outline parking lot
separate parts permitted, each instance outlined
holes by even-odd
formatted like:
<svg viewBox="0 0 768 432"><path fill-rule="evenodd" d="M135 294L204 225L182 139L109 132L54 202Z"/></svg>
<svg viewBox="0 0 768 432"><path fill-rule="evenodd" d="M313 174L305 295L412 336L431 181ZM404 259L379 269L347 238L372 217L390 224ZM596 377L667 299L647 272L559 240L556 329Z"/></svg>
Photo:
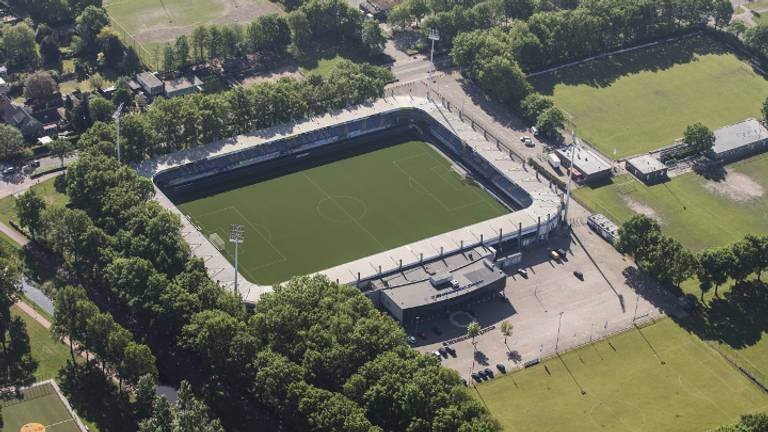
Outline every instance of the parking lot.
<svg viewBox="0 0 768 432"><path fill-rule="evenodd" d="M416 349L425 352L433 352L442 346L449 345L455 348L456 356L447 355L442 361L447 366L457 370L468 382L472 371L489 368L498 373L496 365L501 363L508 370L523 366L527 362L562 352L631 327L635 321L640 322L659 317L676 303L673 297L661 291L647 279L638 275L632 261L622 256L583 223L587 215L584 209L574 203L571 207L572 231L565 228L549 239L548 243L524 250L522 266L528 273L527 279L513 270L508 278L503 297L499 296L467 304L457 309L431 317L423 317L407 328L409 334L416 336ZM484 332L475 339L476 351L466 334L468 323L477 320ZM514 326L513 334L505 342L499 326L502 321L507 321ZM555 261L550 258L549 253L552 248L562 248L568 251L566 259ZM574 271L583 272L583 281L574 276Z"/></svg>

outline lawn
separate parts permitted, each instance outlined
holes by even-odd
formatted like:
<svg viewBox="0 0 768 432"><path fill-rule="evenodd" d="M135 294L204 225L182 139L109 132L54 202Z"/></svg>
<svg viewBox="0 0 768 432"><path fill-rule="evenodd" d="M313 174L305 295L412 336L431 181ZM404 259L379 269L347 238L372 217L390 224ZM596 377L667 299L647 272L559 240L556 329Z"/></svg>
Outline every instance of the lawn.
<svg viewBox="0 0 768 432"><path fill-rule="evenodd" d="M378 150L355 155L296 172L290 172L268 179L233 189L177 204L208 235L215 233L223 244L232 223L245 225L246 239L240 250L240 271L253 282L268 284L286 280L294 275L307 274L504 214L508 210L478 186L467 183L452 167L452 163L426 143L419 141L400 142ZM226 243L226 254L231 260L233 251L231 244Z"/></svg>
<svg viewBox="0 0 768 432"><path fill-rule="evenodd" d="M32 350L32 356L39 364L35 376L37 381L41 381L54 378L58 375L58 371L66 364L67 359L71 359L68 347L61 343L54 340L50 332L26 314L14 307L12 307L12 316L20 316L26 324Z"/></svg>
<svg viewBox="0 0 768 432"><path fill-rule="evenodd" d="M79 428L50 384L46 384L25 391L25 400L21 401L15 400L4 402L2 410L3 422L3 431L19 431L26 423L40 423L46 427L46 431L53 432L79 432Z"/></svg>
<svg viewBox="0 0 768 432"><path fill-rule="evenodd" d="M747 2L742 5L745 7L754 10L759 10L768 9L768 0L757 0L755 1Z"/></svg>
<svg viewBox="0 0 768 432"><path fill-rule="evenodd" d="M640 331L633 330L549 360L540 365L478 385L476 394L508 431L566 431L573 432L603 430L615 432L648 431L702 432L720 425L737 421L741 414L768 410L768 396L698 338L689 334L671 320L665 319Z"/></svg>
<svg viewBox="0 0 768 432"><path fill-rule="evenodd" d="M154 49L167 42L172 42L175 38L184 34L190 34L195 27L202 25L218 25L238 23L247 24L262 15L283 12L280 6L267 0L197 0L193 1L181 0L114 0L104 5L115 28L130 46L133 42L128 35L133 35L137 42L143 45L145 49L136 47L141 56L153 55Z"/></svg>
<svg viewBox="0 0 768 432"><path fill-rule="evenodd" d="M567 112L578 134L607 155L618 159L670 145L682 135L686 126L695 122L701 122L713 129L738 122L746 118L760 116L760 108L768 93L768 82L720 44L705 36L696 36L650 48L612 56L530 79L540 93L553 96L557 106Z"/></svg>
<svg viewBox="0 0 768 432"><path fill-rule="evenodd" d="M768 201L765 195L768 191L768 155L764 154L726 166L729 172L721 182L708 180L695 173L684 174L662 184L647 187L630 175L616 176L610 184L597 187L583 186L574 192L575 197L593 212L603 213L619 225L639 211L659 220L663 230L694 251L713 246L724 246L743 237L747 233L768 233Z"/></svg>
<svg viewBox="0 0 768 432"><path fill-rule="evenodd" d="M65 206L68 202L68 195L58 192L55 188L55 178L51 178L40 183L34 185L30 188L42 196L48 205L59 206ZM10 219L17 223L17 218L15 210L15 197L10 195L0 199L0 222L9 226Z"/></svg>

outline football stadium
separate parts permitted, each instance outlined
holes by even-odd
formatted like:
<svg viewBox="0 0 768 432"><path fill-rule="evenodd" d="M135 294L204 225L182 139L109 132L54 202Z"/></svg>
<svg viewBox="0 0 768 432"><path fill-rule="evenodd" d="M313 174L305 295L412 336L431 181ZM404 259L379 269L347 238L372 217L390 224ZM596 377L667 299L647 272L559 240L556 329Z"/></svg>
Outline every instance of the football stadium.
<svg viewBox="0 0 768 432"><path fill-rule="evenodd" d="M181 216L183 233L193 253L203 259L212 278L224 286L233 287L235 259L238 267L238 289L247 303L253 303L274 284L288 280L292 276L320 273L335 281L354 285L403 322L428 309L443 308L463 299L500 291L504 285L500 264L520 259L524 246L545 240L564 218L562 193L501 143L494 141L468 121L425 99L405 97L386 99L316 118L222 140L208 145L158 157L139 166L139 172L154 180L157 201ZM241 233L242 240L235 245L232 228Z"/></svg>

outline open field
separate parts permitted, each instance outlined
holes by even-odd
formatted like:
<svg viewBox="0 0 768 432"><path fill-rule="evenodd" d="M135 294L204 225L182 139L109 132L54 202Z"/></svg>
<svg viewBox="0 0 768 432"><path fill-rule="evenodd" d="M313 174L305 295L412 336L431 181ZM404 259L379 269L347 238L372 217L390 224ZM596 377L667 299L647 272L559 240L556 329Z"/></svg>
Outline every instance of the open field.
<svg viewBox="0 0 768 432"><path fill-rule="evenodd" d="M2 412L4 422L3 431L19 431L26 423L39 423L45 426L47 432L79 432L79 428L49 383L25 391L25 400L21 401L12 400L3 403Z"/></svg>
<svg viewBox="0 0 768 432"><path fill-rule="evenodd" d="M695 122L701 122L713 129L737 122L749 117L759 117L761 104L768 95L768 81L753 71L751 67L719 44L706 36L696 36L690 38L597 60L531 79L532 84L541 93L553 96L557 106L569 113L579 136L585 139L604 153L617 159L670 145L682 135L686 126Z"/></svg>
<svg viewBox="0 0 768 432"><path fill-rule="evenodd" d="M670 320L666 319L639 331L633 330L549 360L540 365L501 377L476 387L478 396L508 431L567 431L576 432L592 430L702 432L723 424L735 422L741 414L768 410L768 396L698 338L689 334Z"/></svg>
<svg viewBox="0 0 768 432"><path fill-rule="evenodd" d="M65 206L68 202L68 195L58 192L55 188L55 178L51 178L29 188L35 191L45 200L48 205L59 206ZM10 226L8 221L18 222L15 209L15 197L10 195L0 199L0 222Z"/></svg>
<svg viewBox="0 0 768 432"><path fill-rule="evenodd" d="M35 374L37 381L42 381L56 378L58 372L66 363L70 356L69 350L67 346L54 340L49 330L44 328L37 322L26 314L13 307L12 312L12 316L20 316L25 322L30 339L30 344L33 358L38 361L39 364Z"/></svg>
<svg viewBox="0 0 768 432"><path fill-rule="evenodd" d="M629 175L618 176L609 184L594 188L586 186L575 191L576 198L592 211L603 213L619 225L639 211L659 220L663 230L693 250L698 250L712 246L723 246L741 238L748 233L768 233L768 155L764 154L726 166L727 173L722 181L712 181L694 173L683 174L665 183L648 187Z"/></svg>
<svg viewBox="0 0 768 432"><path fill-rule="evenodd" d="M193 1L179 0L112 0L104 3L104 7L109 14L115 28L130 46L133 41L128 37L129 33L151 53L163 43L172 41L184 34L190 34L194 28L200 25L241 23L247 24L259 16L271 13L280 13L282 10L280 6L267 0L197 0ZM147 52L139 52L144 56ZM138 46L136 51L142 51Z"/></svg>
<svg viewBox="0 0 768 432"><path fill-rule="evenodd" d="M509 210L479 187L468 183L451 167L452 163L426 143L419 141L408 141L378 150L357 155L186 202L176 204L208 235L215 233L223 240L227 240L230 224L236 223L245 225L246 239L240 250L240 271L253 282L265 284L286 280L291 276L310 273L501 215ZM226 256L232 260L233 246L226 242Z"/></svg>

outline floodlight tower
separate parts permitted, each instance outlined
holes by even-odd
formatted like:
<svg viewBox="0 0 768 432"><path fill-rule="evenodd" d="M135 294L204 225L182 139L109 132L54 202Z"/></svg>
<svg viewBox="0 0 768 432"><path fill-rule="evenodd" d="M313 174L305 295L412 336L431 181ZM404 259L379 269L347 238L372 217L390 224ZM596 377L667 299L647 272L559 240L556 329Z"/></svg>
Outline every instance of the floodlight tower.
<svg viewBox="0 0 768 432"><path fill-rule="evenodd" d="M229 241L235 245L234 284L235 292L238 292L238 245L244 241L245 235L244 229L244 225L238 224L232 224L230 230Z"/></svg>
<svg viewBox="0 0 768 432"><path fill-rule="evenodd" d="M428 37L431 41L430 65L428 71L428 92L427 96L428 100L431 100L431 93L432 77L434 66L433 60L434 56L434 51L435 41L439 40L440 38L438 30L434 29L428 29Z"/></svg>
<svg viewBox="0 0 768 432"><path fill-rule="evenodd" d="M118 162L122 161L121 160L120 139L120 118L123 109L124 103L121 103L113 114L112 117L116 124L116 153Z"/></svg>
<svg viewBox="0 0 768 432"><path fill-rule="evenodd" d="M574 154L575 154L577 142L575 131L571 131L572 140L570 158L569 166L568 170L568 181L566 191L565 201L564 206L564 222L568 223L567 222L567 218L568 214L572 183L573 173Z"/></svg>

